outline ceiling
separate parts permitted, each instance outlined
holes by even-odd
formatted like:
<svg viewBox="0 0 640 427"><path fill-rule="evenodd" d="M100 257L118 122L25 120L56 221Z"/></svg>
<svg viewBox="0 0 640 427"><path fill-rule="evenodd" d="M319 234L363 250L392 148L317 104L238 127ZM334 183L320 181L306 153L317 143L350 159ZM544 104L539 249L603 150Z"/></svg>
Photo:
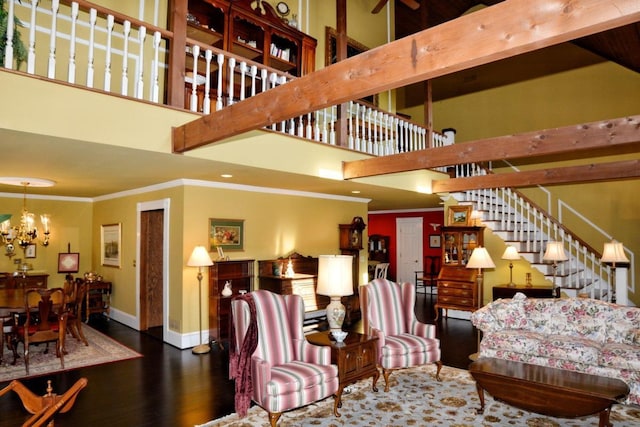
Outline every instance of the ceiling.
<svg viewBox="0 0 640 427"><path fill-rule="evenodd" d="M261 168L200 159L185 155L166 154L40 135L28 134L0 129L0 140L3 146L3 159L0 176L30 176L55 180L56 186L35 189L30 192L51 196L94 198L159 184L178 179L192 179L302 191L370 199L369 210L415 209L439 206L440 199L436 196L351 181L337 181ZM443 99L465 93L601 61L602 55L640 72L640 29L636 24L576 41L599 55L578 49L571 49L571 56L561 46L510 59L503 62L442 77L433 81L434 99ZM454 18L481 2L469 0L422 0L421 3L429 5L429 27ZM412 11L396 1L398 36L409 34L420 29L420 14ZM21 194L22 188L0 185L0 192ZM423 99L406 96L404 104L423 103ZM230 173L234 177L227 179L221 178L222 173ZM496 0L486 0L485 4L496 4ZM509 72L505 73L505 65L509 65ZM407 91L411 93L425 93L422 91Z"/></svg>

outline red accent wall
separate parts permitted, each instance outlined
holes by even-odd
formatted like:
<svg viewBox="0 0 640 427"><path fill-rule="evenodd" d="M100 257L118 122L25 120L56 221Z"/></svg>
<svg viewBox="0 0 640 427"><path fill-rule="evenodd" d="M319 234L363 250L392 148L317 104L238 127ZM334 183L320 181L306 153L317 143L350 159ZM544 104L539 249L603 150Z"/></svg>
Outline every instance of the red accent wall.
<svg viewBox="0 0 640 427"><path fill-rule="evenodd" d="M444 210L431 210L433 211L386 213L369 213L367 226L368 236L376 234L390 236L389 253L389 260L390 264L388 274L389 280L395 280L396 274L396 252L397 248L396 239L396 218L423 218L423 256L441 255L441 248L429 248L429 236L434 234L439 235L441 232L439 227L435 232L430 224L433 223L444 225Z"/></svg>

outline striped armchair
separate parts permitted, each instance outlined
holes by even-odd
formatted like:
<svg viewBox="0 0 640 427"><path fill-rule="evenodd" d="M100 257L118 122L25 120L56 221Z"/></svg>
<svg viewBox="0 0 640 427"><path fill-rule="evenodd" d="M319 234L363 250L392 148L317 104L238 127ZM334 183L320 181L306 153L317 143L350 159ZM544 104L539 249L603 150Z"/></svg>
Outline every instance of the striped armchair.
<svg viewBox="0 0 640 427"><path fill-rule="evenodd" d="M393 370L431 363L437 364L436 380L440 381L439 375L442 365L440 358L441 354L439 341L435 336L435 325L419 322L415 316L414 307L416 298L414 284L406 283L398 284L385 279L376 279L371 282L360 287L360 294L363 324L364 332L378 337L378 346L379 364L382 368L385 384L385 391L389 392L389 376Z"/></svg>
<svg viewBox="0 0 640 427"><path fill-rule="evenodd" d="M242 349L249 349L250 355L247 364L251 393L250 399L268 412L271 426L275 426L282 413L328 397L336 394L339 384L337 366L331 363L331 347L311 345L305 338L303 333L304 303L300 295L280 295L262 289L232 300L233 336L237 356L241 358ZM233 360L235 356L232 351L230 372L236 381L236 394L241 378L237 373L239 365ZM249 347L245 342L245 338L258 341ZM236 397L236 410L241 415L237 408L238 402Z"/></svg>

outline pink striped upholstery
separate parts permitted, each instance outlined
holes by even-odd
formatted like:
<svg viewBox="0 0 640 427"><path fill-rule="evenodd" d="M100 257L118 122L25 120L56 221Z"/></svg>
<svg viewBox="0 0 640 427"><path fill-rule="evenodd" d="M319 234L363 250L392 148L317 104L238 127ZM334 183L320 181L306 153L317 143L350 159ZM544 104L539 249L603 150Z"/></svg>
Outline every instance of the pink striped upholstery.
<svg viewBox="0 0 640 427"><path fill-rule="evenodd" d="M383 369L386 385L385 390L388 391L388 377L391 370L432 363L436 363L438 367L436 376L439 380L439 372L441 367L440 356L440 343L435 334L435 325L419 322L415 316L415 287L408 283L397 284L386 279L376 279L361 288L360 294L364 331L378 337L378 344L379 364Z"/></svg>
<svg viewBox="0 0 640 427"><path fill-rule="evenodd" d="M331 364L331 356L330 347L313 345L306 341L303 333L304 307L302 298L297 295L280 295L264 290L258 290L250 294L255 301L258 332L258 344L251 361L253 392L252 400L269 412L272 420L275 415L276 422L279 413L305 405L335 394L338 388L337 366ZM232 315L235 325L237 349L240 347L250 320L249 308L245 301L235 300L232 304Z"/></svg>

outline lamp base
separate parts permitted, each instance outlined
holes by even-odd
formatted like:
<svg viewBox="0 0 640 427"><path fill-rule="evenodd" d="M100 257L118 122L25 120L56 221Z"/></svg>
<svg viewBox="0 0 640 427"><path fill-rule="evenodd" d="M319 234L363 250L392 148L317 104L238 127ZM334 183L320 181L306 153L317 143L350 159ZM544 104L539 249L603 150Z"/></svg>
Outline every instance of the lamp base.
<svg viewBox="0 0 640 427"><path fill-rule="evenodd" d="M210 346L207 344L201 344L192 348L192 353L195 354L205 354L210 352L211 350Z"/></svg>

